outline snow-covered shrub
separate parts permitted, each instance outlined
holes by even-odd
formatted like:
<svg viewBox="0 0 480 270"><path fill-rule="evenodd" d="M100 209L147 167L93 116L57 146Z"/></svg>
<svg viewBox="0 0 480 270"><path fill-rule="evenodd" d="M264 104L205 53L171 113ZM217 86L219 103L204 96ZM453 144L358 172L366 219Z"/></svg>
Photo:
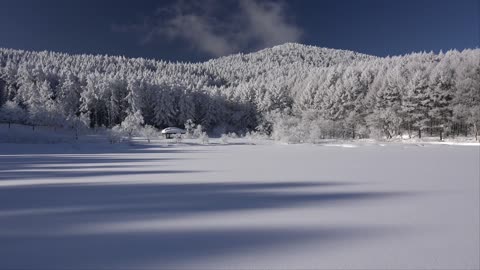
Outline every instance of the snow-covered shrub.
<svg viewBox="0 0 480 270"><path fill-rule="evenodd" d="M221 145L222 144L228 144L228 142L229 136L226 134L222 134L220 138Z"/></svg>
<svg viewBox="0 0 480 270"><path fill-rule="evenodd" d="M111 144L120 143L123 139L125 135L125 131L124 130L120 125L117 125L111 128L112 129L107 130L107 137L109 141Z"/></svg>
<svg viewBox="0 0 480 270"><path fill-rule="evenodd" d="M273 121L273 127L272 138L276 140L288 143L299 143L304 141L305 136L303 127L298 126L301 119L296 117L287 115L278 115Z"/></svg>
<svg viewBox="0 0 480 270"><path fill-rule="evenodd" d="M366 125L358 125L356 130L356 134L357 138L361 139L368 138L370 133L370 131Z"/></svg>
<svg viewBox="0 0 480 270"><path fill-rule="evenodd" d="M208 144L209 142L209 137L206 132L200 132L202 133L198 136L198 140L199 138L200 143L204 144Z"/></svg>
<svg viewBox="0 0 480 270"><path fill-rule="evenodd" d="M200 138L204 132L202 125L197 125L195 129L193 131L193 138Z"/></svg>
<svg viewBox="0 0 480 270"><path fill-rule="evenodd" d="M178 133L173 135L174 139L177 144L182 142L183 138L183 135Z"/></svg>
<svg viewBox="0 0 480 270"><path fill-rule="evenodd" d="M238 138L238 136L235 132L231 132L227 134L228 138L234 139Z"/></svg>
<svg viewBox="0 0 480 270"><path fill-rule="evenodd" d="M263 120L255 129L256 132L264 134L271 134L273 130L273 125L272 123L265 120Z"/></svg>
<svg viewBox="0 0 480 270"><path fill-rule="evenodd" d="M245 138L249 140L253 145L254 141L262 140L266 140L270 138L269 136L263 133L255 131L250 131L252 132L248 132L245 134Z"/></svg>
<svg viewBox="0 0 480 270"><path fill-rule="evenodd" d="M158 132L156 128L150 125L145 125L142 130L142 135L144 136L148 143L150 143L152 138L154 138L158 136Z"/></svg>
<svg viewBox="0 0 480 270"><path fill-rule="evenodd" d="M322 140L334 138L352 138L355 133L355 137L367 136L369 131L364 129L366 128L360 120L359 122L354 124L350 122L339 120L336 121L324 119L315 112L309 111L299 115L279 114L273 115L270 119L273 127L272 136L274 140L282 141L288 143L320 143Z"/></svg>

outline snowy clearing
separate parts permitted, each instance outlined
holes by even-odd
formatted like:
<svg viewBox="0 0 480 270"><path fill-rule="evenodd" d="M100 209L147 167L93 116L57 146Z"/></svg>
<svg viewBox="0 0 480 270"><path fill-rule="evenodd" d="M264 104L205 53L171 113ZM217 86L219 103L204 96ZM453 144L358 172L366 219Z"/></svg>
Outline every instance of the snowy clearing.
<svg viewBox="0 0 480 270"><path fill-rule="evenodd" d="M225 146L212 140L210 145L199 145L188 141L168 145L163 142L110 145L81 143L77 144L0 144L0 269L9 269L307 269L479 269L480 208L479 189L480 167L480 147L476 145L457 145L374 143L333 143L329 145L287 145L264 142L253 145L246 139L232 139Z"/></svg>

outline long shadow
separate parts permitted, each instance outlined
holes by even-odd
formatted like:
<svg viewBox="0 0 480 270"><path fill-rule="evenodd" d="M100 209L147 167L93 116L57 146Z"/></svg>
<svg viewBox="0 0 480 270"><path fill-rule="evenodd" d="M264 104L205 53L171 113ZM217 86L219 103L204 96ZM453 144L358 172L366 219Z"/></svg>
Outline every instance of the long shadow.
<svg viewBox="0 0 480 270"><path fill-rule="evenodd" d="M98 235L50 237L41 236L19 239L15 237L3 237L0 252L3 256L0 266L4 269L132 269L209 269L195 263L195 260L213 259L226 255L252 253L260 254L266 248L300 244L314 240L322 243L315 248L317 253L323 252L337 242L342 241L352 242L362 240L367 241L372 236L382 236L393 233L399 233L397 229L379 227L375 228L348 227L344 228L324 227L313 230L297 229L227 229L205 230L173 231L150 233L128 233L112 235ZM257 269L231 265L219 265L213 269ZM250 267L255 267L257 262L251 261L246 257L242 262ZM279 253L279 257L286 255Z"/></svg>
<svg viewBox="0 0 480 270"><path fill-rule="evenodd" d="M83 143L77 144L73 143L53 144L6 144L0 143L0 156L5 155L38 155L61 154L137 154L149 153L162 154L184 153L201 152L197 149L191 150L179 147L180 145L173 144L169 145L159 144L152 144L136 142L137 143L126 144L128 143L116 144L90 143ZM200 151L206 151L205 149Z"/></svg>
<svg viewBox="0 0 480 270"><path fill-rule="evenodd" d="M322 188L349 185L349 183L324 182L314 183L300 181L283 183L231 183L116 185L96 185L92 186L78 185L38 186L0 188L0 258L0 268L45 269L102 268L118 269L122 267L138 269L146 262L160 262L160 267L207 257L236 253L316 239L323 244L344 240L352 241L359 238L372 237L385 233L382 228L369 228L350 226L343 228L327 227L309 230L299 229L277 229L239 228L202 230L192 227L181 230L137 230L134 226L123 231L109 231L108 224L124 224L133 221L155 220L162 222L185 216L253 210L270 210L288 207L299 207L306 204L318 205L353 203L369 200L385 200L393 197L404 196L409 193L373 192L325 192ZM106 225L106 231L98 234L65 232L65 228L79 228L98 225Z"/></svg>
<svg viewBox="0 0 480 270"><path fill-rule="evenodd" d="M0 188L0 211L19 207L24 208L33 206L37 208L58 207L61 201L61 208L65 207L119 205L119 211L126 205L130 208L148 208L146 212L156 215L164 213L189 213L194 212L251 209L279 207L310 202L323 203L341 201L374 199L402 195L406 193L384 192L330 192L326 193L298 192L289 192L289 189L298 188L316 188L320 187L350 185L346 183L326 182L320 183L300 182L274 183L215 183L193 184L172 184L102 185L50 185Z"/></svg>
<svg viewBox="0 0 480 270"><path fill-rule="evenodd" d="M139 230L132 222L154 221L159 223L174 222L183 217L196 218L210 214L234 213L247 210L253 211L300 207L307 204L321 207L325 205L352 204L370 200L385 200L410 194L401 192L337 191L354 184L342 182L306 182L260 183L256 182L179 184L137 184L99 183L79 184L64 182L60 184L0 187L0 269L120 269L124 268L137 269L148 263L158 263L158 268L174 268L179 263L216 256L228 255L314 240L324 245L346 240L351 241L367 237L377 237L390 232L386 227L373 228L350 225L341 228L325 227L310 229L268 229L255 227L199 228L192 225L183 229L155 229ZM66 155L62 147L24 149L20 151L0 149L0 180L18 180L43 178L58 179L62 178L114 176L126 175L134 180L136 176L148 174L153 180L156 175L176 173L192 173L197 171L161 169L164 162L179 159L177 153L187 153L182 148L145 145L74 149ZM104 228L100 233L77 228ZM111 229L114 224L124 225L121 230ZM140 154L131 156L122 154Z"/></svg>
<svg viewBox="0 0 480 270"><path fill-rule="evenodd" d="M132 170L110 171L87 171L90 167L85 167L87 168L82 168L86 171L76 171L72 170L60 171L44 171L32 170L17 172L1 172L0 180L12 180L33 179L46 178L50 179L61 178L93 177L112 176L121 176L138 175L136 176L145 175L175 174L184 173L201 173L206 171L184 170L152 170L144 171Z"/></svg>
<svg viewBox="0 0 480 270"><path fill-rule="evenodd" d="M17 150L12 149L0 150L0 180L18 180L48 178L50 179L61 178L84 177L118 176L125 175L146 175L187 173L200 172L191 170L159 170L158 167L162 166L162 162L180 160L186 158L176 158L177 154L189 152L190 151L169 147L161 147L157 145L125 145L118 147L113 146L107 147L100 146L96 147L85 147L85 149L76 150L67 153L56 145L49 148L44 146L28 148ZM147 162L151 165L141 164Z"/></svg>

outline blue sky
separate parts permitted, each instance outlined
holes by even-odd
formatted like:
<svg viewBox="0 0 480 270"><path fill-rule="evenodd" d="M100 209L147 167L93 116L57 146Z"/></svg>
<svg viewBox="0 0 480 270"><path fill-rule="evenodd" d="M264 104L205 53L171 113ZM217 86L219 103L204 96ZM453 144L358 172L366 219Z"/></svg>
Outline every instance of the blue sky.
<svg viewBox="0 0 480 270"><path fill-rule="evenodd" d="M162 59L172 61L200 61L236 52L248 52L286 42L296 42L325 47L351 50L380 56L404 54L414 51L435 51L453 49L475 48L480 46L480 0L459 0L455 1L435 0L314 0L292 1L230 0L177 1L125 0L82 1L44 0L0 0L0 47L34 50L48 50L72 53L84 53L118 55Z"/></svg>

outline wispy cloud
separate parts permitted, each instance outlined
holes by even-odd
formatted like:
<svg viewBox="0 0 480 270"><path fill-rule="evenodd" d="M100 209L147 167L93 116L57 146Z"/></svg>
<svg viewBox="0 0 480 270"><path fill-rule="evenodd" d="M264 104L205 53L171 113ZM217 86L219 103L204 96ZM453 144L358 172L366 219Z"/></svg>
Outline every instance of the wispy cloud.
<svg viewBox="0 0 480 270"><path fill-rule="evenodd" d="M216 1L212 0L199 2L183 0L177 2L173 5L159 8L155 13L145 17L141 22L131 25L114 25L114 31L140 32L142 42L147 43L157 39L165 38L171 41L176 41L180 40L188 43L192 48L212 56L220 56L244 50L263 48L287 42L296 42L300 40L302 35L301 29L292 22L287 11L287 6L285 2L275 1L246 0Z"/></svg>

